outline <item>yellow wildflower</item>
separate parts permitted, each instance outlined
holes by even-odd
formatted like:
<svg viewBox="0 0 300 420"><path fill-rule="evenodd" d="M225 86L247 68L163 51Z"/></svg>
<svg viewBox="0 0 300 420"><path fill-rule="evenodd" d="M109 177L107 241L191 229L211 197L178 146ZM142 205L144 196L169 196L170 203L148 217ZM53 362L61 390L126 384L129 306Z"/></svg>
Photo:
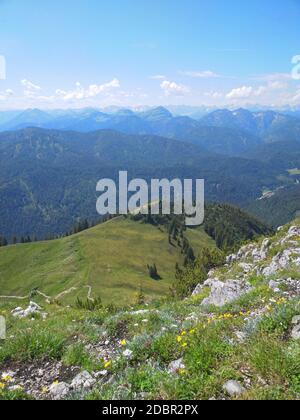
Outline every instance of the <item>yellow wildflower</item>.
<svg viewBox="0 0 300 420"><path fill-rule="evenodd" d="M181 375L185 375L187 373L186 370L187 369L183 369L183 368L179 370L179 374Z"/></svg>
<svg viewBox="0 0 300 420"><path fill-rule="evenodd" d="M193 330L190 330L190 334L192 335L195 334L195 329L191 329Z"/></svg>
<svg viewBox="0 0 300 420"><path fill-rule="evenodd" d="M184 348L188 346L188 344L189 343L185 342L182 344L182 348L183 346Z"/></svg>
<svg viewBox="0 0 300 420"><path fill-rule="evenodd" d="M59 381L57 380L53 382L53 385L59 385Z"/></svg>
<svg viewBox="0 0 300 420"><path fill-rule="evenodd" d="M9 375L4 375L3 377L2 375L2 380L5 382L11 382L12 381L12 377Z"/></svg>
<svg viewBox="0 0 300 420"><path fill-rule="evenodd" d="M48 392L48 388L47 387L43 387L42 390L42 394L47 394Z"/></svg>
<svg viewBox="0 0 300 420"><path fill-rule="evenodd" d="M0 390L3 390L6 386L7 385L1 382L0 383Z"/></svg>
<svg viewBox="0 0 300 420"><path fill-rule="evenodd" d="M110 361L108 361L104 364L104 368L107 369L111 367L112 366L112 362Z"/></svg>
<svg viewBox="0 0 300 420"><path fill-rule="evenodd" d="M177 337L177 341L179 344L182 340L182 337L180 336Z"/></svg>
<svg viewBox="0 0 300 420"><path fill-rule="evenodd" d="M127 344L127 343L126 339L125 339L121 341L121 345L124 346L128 345Z"/></svg>
<svg viewBox="0 0 300 420"><path fill-rule="evenodd" d="M183 336L185 336L187 333L188 332L184 331L180 334Z"/></svg>

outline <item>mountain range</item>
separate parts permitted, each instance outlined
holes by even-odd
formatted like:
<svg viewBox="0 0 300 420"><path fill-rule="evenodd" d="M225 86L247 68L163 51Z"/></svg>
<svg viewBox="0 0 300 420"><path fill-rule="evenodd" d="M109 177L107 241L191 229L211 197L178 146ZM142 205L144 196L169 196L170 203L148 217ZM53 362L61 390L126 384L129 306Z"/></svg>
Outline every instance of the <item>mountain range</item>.
<svg viewBox="0 0 300 420"><path fill-rule="evenodd" d="M272 144L258 145L258 157L253 148L248 157L231 157L214 154L198 145L163 137L151 135L130 135L110 130L102 130L89 133L33 128L0 133L0 233L9 238L15 235L19 236L32 235L42 238L50 234L61 234L69 230L79 218L87 218L93 221L99 218L95 208L96 200L96 185L99 179L106 178L118 179L119 170L127 170L130 178L166 178L170 179L179 178L205 179L206 200L210 202L225 202L234 204L247 209L250 204L253 211L253 205L267 191L273 192L297 184L300 178L295 168L300 168L300 142L290 143L277 143L278 151ZM271 225L273 220L264 220ZM281 153L282 148L286 153Z"/></svg>
<svg viewBox="0 0 300 420"><path fill-rule="evenodd" d="M188 116L174 116L167 108L160 107L141 112L135 112L131 110L122 109L112 113L103 112L95 109L48 111L42 111L38 109L30 109L22 112L6 113L0 113L0 131L12 131L32 127L87 133L92 131L112 129L126 134L149 135L155 135L180 140L198 145L204 148L208 151L229 156L238 156L246 152L254 146L265 143L281 141L300 141L300 118L293 116L273 111L250 112L244 109L239 109L235 111L223 110L214 111L199 119L195 119Z"/></svg>

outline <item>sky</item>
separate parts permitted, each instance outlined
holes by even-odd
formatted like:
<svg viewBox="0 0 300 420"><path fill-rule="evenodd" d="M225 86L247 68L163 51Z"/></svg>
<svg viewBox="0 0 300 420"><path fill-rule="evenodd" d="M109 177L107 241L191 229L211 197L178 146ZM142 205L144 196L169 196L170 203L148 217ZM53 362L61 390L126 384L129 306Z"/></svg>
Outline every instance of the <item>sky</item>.
<svg viewBox="0 0 300 420"><path fill-rule="evenodd" d="M276 107L300 107L300 0L109 0L0 0L0 109L47 108L68 108L120 106L128 107L168 105L235 107L254 105Z"/></svg>

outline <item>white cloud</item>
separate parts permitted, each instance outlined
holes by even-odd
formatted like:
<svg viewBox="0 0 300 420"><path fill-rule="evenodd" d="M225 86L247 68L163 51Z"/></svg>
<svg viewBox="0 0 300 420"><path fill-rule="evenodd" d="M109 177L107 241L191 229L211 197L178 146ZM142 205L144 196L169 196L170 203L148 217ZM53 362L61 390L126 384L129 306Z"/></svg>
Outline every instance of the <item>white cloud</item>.
<svg viewBox="0 0 300 420"><path fill-rule="evenodd" d="M165 80L166 81L162 82L160 86L162 90L163 90L166 96L171 96L173 95L178 96L182 96L190 92L190 89L187 87L183 85L177 84L177 83Z"/></svg>
<svg viewBox="0 0 300 420"><path fill-rule="evenodd" d="M243 87L236 88L234 89L225 96L229 99L240 99L249 98L253 93L253 87L249 86L241 86Z"/></svg>
<svg viewBox="0 0 300 420"><path fill-rule="evenodd" d="M260 86L256 88L255 88L251 86L243 86L232 90L225 96L229 99L237 100L240 99L248 99L252 97L258 97L262 96L270 91L274 90L279 88L279 85L276 83L272 84L271 84L264 86Z"/></svg>
<svg viewBox="0 0 300 420"><path fill-rule="evenodd" d="M179 72L183 75L188 77L197 78L216 78L220 77L219 75L212 71L208 70L206 71L187 71Z"/></svg>
<svg viewBox="0 0 300 420"><path fill-rule="evenodd" d="M41 87L37 85L36 85L30 81L26 79L23 79L21 82L22 86L27 90L34 91L41 91Z"/></svg>
<svg viewBox="0 0 300 420"><path fill-rule="evenodd" d="M69 91L62 90L60 89L56 90L57 97L66 101L73 100L78 100L92 98L97 96L101 94L107 93L115 89L121 88L120 81L116 78L111 81L107 83L100 85L93 84L86 88L83 87L80 82L76 82L76 89Z"/></svg>
<svg viewBox="0 0 300 420"><path fill-rule="evenodd" d="M293 63L291 64L298 64L300 61L300 55L296 55L294 56L293 57L291 62Z"/></svg>
<svg viewBox="0 0 300 420"><path fill-rule="evenodd" d="M21 80L21 84L24 88L24 96L30 98L34 98L42 89L41 87L37 85L26 79L22 79L24 80Z"/></svg>
<svg viewBox="0 0 300 420"><path fill-rule="evenodd" d="M10 89L6 89L4 92L0 92L0 100L2 101L6 100L14 95L14 91Z"/></svg>
<svg viewBox="0 0 300 420"><path fill-rule="evenodd" d="M164 75L154 75L149 77L151 78L149 79L156 80L162 80L166 79L166 76Z"/></svg>

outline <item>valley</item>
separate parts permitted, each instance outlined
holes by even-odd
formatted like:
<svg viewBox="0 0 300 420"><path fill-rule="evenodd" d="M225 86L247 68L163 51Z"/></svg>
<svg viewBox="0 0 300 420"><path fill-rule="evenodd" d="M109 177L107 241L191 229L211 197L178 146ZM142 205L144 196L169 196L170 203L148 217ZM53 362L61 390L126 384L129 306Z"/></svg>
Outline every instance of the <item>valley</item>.
<svg viewBox="0 0 300 420"><path fill-rule="evenodd" d="M116 180L120 169L128 171L130 178L142 178L146 180L153 178L182 179L205 179L206 202L231 203L250 211L260 218L262 213L257 207L257 201L265 190L274 191L284 189L288 192L299 181L297 173L289 171L300 167L300 142L283 138L279 142L263 143L262 141L246 143L235 133L231 131L234 141L226 137L226 130L233 128L216 127L219 132L217 138L211 129L198 131L198 121L174 116L162 108L158 108L142 114L143 120L147 120L156 134L128 134L108 129L83 133L79 132L39 128L28 128L0 133L0 188L1 194L0 217L0 236L4 236L10 242L15 235L19 238L28 236L43 239L47 237L61 235L70 230L78 220L87 219L92 223L99 219L96 209L96 185L100 178L110 178ZM24 111L33 120L32 124L38 125L42 112ZM270 225L278 226L276 219L263 220ZM248 146L243 151L235 146L236 142ZM132 113L122 112L122 118L132 118ZM281 221L288 222L291 214L287 212ZM216 140L220 146L218 150L214 145ZM180 127L182 135L175 134ZM168 137L159 137L158 132ZM171 124L173 130L166 129ZM223 147L227 144L231 151Z"/></svg>

